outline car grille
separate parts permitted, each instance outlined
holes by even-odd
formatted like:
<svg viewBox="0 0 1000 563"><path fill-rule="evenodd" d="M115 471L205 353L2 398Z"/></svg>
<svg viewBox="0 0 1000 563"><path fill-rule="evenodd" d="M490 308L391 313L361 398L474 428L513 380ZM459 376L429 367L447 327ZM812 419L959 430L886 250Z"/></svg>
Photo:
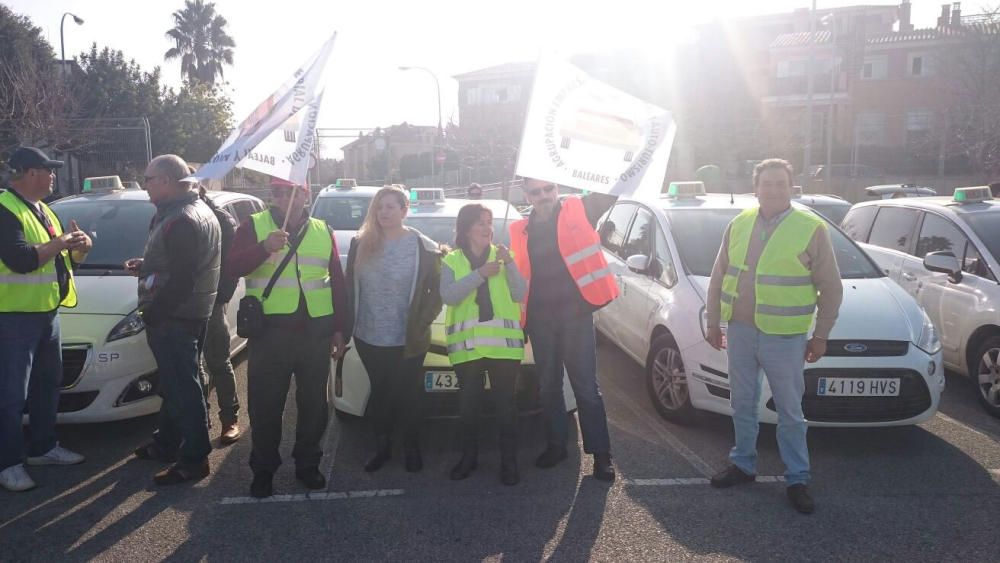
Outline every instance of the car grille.
<svg viewBox="0 0 1000 563"><path fill-rule="evenodd" d="M906 341L868 340L828 340L826 356L835 357L882 357L903 356L907 354L910 342Z"/></svg>
<svg viewBox="0 0 1000 563"><path fill-rule="evenodd" d="M850 423L885 422L904 420L919 415L930 407L932 402L929 391L923 377L917 371L902 369L827 369L809 369L805 371L805 393L803 399L803 411L806 419L813 422ZM816 395L819 377L864 378L900 378L900 394L896 397L820 397ZM776 411L772 398L766 405L769 410Z"/></svg>
<svg viewBox="0 0 1000 563"><path fill-rule="evenodd" d="M522 366L518 381L516 396L519 414L523 414L536 412L540 410L537 376L534 366ZM423 407L426 418L451 418L459 416L459 392L425 392L423 398ZM483 416L495 416L495 405L491 391L485 391L480 412Z"/></svg>
<svg viewBox="0 0 1000 563"><path fill-rule="evenodd" d="M71 388L77 384L82 374L88 358L90 349L89 347L63 347L62 351L63 373L61 383L61 388L65 390Z"/></svg>
<svg viewBox="0 0 1000 563"><path fill-rule="evenodd" d="M72 393L66 393L60 394L57 413L66 413L77 412L85 409L92 404L99 394L99 391L88 391L90 392ZM28 414L28 405L26 401L23 411L24 414Z"/></svg>

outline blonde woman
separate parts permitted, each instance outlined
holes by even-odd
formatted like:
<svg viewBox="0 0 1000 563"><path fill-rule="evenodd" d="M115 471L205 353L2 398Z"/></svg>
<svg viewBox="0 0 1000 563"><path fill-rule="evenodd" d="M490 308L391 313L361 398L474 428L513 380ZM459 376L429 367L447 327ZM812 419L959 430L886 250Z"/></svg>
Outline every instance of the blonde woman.
<svg viewBox="0 0 1000 563"><path fill-rule="evenodd" d="M442 253L438 244L416 230L403 225L409 208L406 193L395 187L384 187L376 193L357 236L351 242L346 268L349 302L354 313L353 334L356 348L370 378L371 392L367 414L372 424L375 437L375 455L365 464L365 472L375 472L391 458L391 440L394 428L399 427L404 431L405 468L409 472L419 472L423 466L419 443L419 429L422 416L421 404L423 395L422 369L425 356L430 346L430 326L443 307L439 290Z"/></svg>

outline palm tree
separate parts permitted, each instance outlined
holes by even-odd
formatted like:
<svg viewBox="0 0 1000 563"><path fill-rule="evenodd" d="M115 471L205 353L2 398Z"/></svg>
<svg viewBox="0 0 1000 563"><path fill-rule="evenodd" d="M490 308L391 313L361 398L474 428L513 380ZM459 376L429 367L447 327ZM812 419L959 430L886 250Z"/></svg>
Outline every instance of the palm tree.
<svg viewBox="0 0 1000 563"><path fill-rule="evenodd" d="M164 54L165 60L180 58L182 77L191 83L215 84L216 77L223 78L223 65L233 65L234 39L226 33L227 20L215 12L215 4L211 2L206 3L202 0L185 0L185 8L173 13L174 25L166 34L176 44Z"/></svg>

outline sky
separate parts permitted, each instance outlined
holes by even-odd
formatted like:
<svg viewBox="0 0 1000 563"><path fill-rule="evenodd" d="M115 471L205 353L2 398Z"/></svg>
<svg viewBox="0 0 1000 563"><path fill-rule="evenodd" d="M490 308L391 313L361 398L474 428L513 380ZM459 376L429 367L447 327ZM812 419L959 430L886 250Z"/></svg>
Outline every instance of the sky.
<svg viewBox="0 0 1000 563"><path fill-rule="evenodd" d="M440 80L443 122L458 121L457 84L453 75L508 62L533 61L544 51L568 54L626 47L668 50L671 44L691 39L693 26L719 18L786 12L809 7L809 0L500 0L284 0L273 2L254 0L215 0L217 12L229 20L228 31L236 43L234 65L224 70L237 122L289 77L336 30L338 37L325 75L326 89L318 126L325 128L365 129L407 122L418 125L436 125L438 116L434 79L424 71L399 71L399 65L429 68ZM164 33L173 26L172 13L184 6L182 0L3 0L13 11L27 16L41 29L58 54L60 47L60 17L68 11L86 20L77 26L69 16L65 21L65 46L67 59L89 49L92 42L120 50L148 70L160 65L165 83L176 87L181 84L180 61L164 61L163 55L172 45ZM934 26L942 0L913 0L912 21L918 28ZM819 8L870 3L892 5L896 2L872 0L818 0ZM351 139L325 139L324 156L340 157L339 148ZM966 1L964 13L975 13L980 4Z"/></svg>

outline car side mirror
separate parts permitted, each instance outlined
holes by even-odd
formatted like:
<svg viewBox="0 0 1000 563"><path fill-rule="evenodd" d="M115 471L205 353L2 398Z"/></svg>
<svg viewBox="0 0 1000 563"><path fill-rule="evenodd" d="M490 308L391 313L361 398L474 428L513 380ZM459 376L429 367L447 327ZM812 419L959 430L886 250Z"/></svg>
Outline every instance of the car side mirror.
<svg viewBox="0 0 1000 563"><path fill-rule="evenodd" d="M961 266L957 258L951 252L932 252L925 255L923 263L925 268L929 271L948 274L950 279L954 283L959 283L962 279L962 271Z"/></svg>
<svg viewBox="0 0 1000 563"><path fill-rule="evenodd" d="M630 256L626 260L626 267L633 272L640 274L649 274L650 266L650 260L648 256L639 254Z"/></svg>

